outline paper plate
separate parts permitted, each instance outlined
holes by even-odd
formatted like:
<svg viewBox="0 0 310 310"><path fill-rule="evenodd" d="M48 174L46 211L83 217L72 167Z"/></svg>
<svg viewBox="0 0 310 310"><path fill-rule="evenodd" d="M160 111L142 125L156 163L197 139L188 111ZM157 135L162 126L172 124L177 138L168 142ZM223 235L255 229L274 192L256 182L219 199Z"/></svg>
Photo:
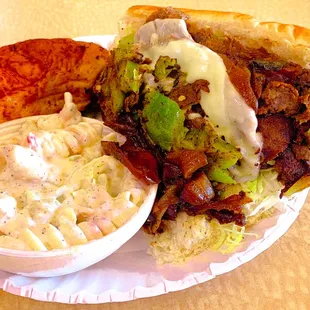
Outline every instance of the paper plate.
<svg viewBox="0 0 310 310"><path fill-rule="evenodd" d="M140 232L110 257L94 265L76 273L64 276L49 278L32 278L15 275L0 271L0 287L10 293L43 301L49 301L74 304L78 303L91 304L134 300L138 298L154 296L174 291L181 290L212 279L218 275L228 272L251 260L268 248L285 233L296 219L302 206L307 198L308 189L289 199L283 199L277 206L277 212L271 217L262 221L249 231L254 233L246 236L242 245L237 253L224 255L210 252L205 252L183 265L178 266L172 265L156 266L154 259L146 253L149 243L148 237L144 233ZM110 35L107 36L93 36L76 38L79 40L95 42L105 47L109 47L114 36Z"/></svg>

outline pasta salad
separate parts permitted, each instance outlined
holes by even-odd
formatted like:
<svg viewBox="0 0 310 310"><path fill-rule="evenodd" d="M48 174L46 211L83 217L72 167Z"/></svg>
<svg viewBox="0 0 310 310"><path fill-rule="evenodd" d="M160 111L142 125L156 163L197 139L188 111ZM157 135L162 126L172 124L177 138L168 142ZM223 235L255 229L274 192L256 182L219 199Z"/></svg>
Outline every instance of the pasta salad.
<svg viewBox="0 0 310 310"><path fill-rule="evenodd" d="M25 120L16 133L7 137L0 137L0 247L22 250L42 251L66 248L71 246L84 244L92 240L100 238L116 230L130 219L138 210L146 195L146 188L119 161L111 156L104 155L101 144L102 140L112 140L117 138L115 133L107 130L102 123L94 121L90 122L85 121L72 100L71 94L65 92L65 106L59 114Z"/></svg>

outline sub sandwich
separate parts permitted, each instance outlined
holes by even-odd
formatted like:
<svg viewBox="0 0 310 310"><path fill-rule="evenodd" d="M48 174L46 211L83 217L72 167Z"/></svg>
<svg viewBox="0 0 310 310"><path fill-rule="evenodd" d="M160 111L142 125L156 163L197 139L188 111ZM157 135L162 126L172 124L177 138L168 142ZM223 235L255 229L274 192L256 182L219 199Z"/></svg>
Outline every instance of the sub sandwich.
<svg viewBox="0 0 310 310"><path fill-rule="evenodd" d="M215 250L225 253L234 251L241 243L248 227L273 214L275 205L283 195L289 196L310 186L310 30L297 26L274 23L261 23L247 15L235 13L152 7L148 6L136 6L130 8L120 23L120 32L107 62L107 68L102 71L93 88L93 95L100 104L105 124L126 137L126 143L102 142L105 153L113 155L124 163L134 175L147 184L159 183L159 191L152 211L143 229L153 237L151 252L161 263L180 262L205 250Z"/></svg>

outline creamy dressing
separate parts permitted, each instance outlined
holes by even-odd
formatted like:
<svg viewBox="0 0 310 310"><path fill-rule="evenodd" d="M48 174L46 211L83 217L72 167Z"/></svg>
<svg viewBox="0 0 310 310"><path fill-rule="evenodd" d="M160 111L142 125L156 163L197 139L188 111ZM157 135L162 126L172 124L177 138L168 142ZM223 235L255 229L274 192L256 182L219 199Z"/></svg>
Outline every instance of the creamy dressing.
<svg viewBox="0 0 310 310"><path fill-rule="evenodd" d="M100 141L118 139L117 135L105 128L102 123L98 122L89 123L84 121L80 113L72 101L71 95L67 93L65 97L66 103L63 110L57 115L40 117L35 121L31 119L24 122L13 136L7 133L4 138L0 137L0 235L0 247L13 248L23 250L47 250L81 244L101 237L115 230L126 222L132 215L136 213L146 194L144 187L134 177L125 166L111 156L104 156Z"/></svg>
<svg viewBox="0 0 310 310"><path fill-rule="evenodd" d="M139 29L135 37L135 43L140 44L142 53L152 60L153 66L160 56L168 56L172 58L176 58L183 72L187 73L186 79L189 84L199 79L204 79L209 81L209 94L201 90L201 99L200 103L219 136L224 136L225 140L239 149L243 156L240 166L235 166L230 169L235 181L242 182L255 179L258 175L259 169L259 154L262 147L262 140L260 134L256 133L257 125L257 119L254 110L249 107L230 81L224 62L220 56L208 48L193 41L188 32L184 20L174 20L166 19L164 20L158 20L146 24Z"/></svg>

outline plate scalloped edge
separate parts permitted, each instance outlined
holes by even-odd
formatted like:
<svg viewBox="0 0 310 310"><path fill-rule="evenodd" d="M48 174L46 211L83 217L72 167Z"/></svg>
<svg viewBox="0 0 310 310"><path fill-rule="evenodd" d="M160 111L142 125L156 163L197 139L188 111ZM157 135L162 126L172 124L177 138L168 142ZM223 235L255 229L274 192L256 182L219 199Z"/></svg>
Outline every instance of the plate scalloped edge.
<svg viewBox="0 0 310 310"><path fill-rule="evenodd" d="M307 198L308 190L303 191L286 202L287 208L286 212L280 215L277 220L277 225L271 227L265 231L263 238L253 242L247 249L230 257L223 262L210 264L209 269L202 272L192 273L177 281L170 281L161 276L161 282L149 287L136 286L127 291L107 290L98 294L89 293L85 288L77 292L67 295L62 293L59 288L54 289L44 292L35 289L32 283L20 286L15 283L14 277L22 277L0 271L0 288L9 293L26 297L41 301L55 302L73 304L95 304L113 302L131 301L140 298L156 296L170 292L182 290L187 288L210 280L221 274L229 272L243 264L248 262L267 249L286 232L297 218L300 210ZM75 40L98 43L106 48L110 47L116 35L100 35L96 36L76 37ZM37 281L41 280L39 277Z"/></svg>

